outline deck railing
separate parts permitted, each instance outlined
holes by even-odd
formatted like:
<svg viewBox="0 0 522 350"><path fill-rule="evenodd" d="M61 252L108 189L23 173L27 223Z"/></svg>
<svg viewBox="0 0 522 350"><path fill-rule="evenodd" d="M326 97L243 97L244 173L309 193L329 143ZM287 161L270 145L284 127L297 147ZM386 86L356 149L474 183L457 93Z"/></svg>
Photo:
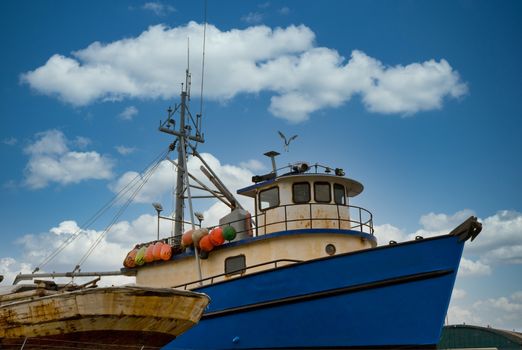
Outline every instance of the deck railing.
<svg viewBox="0 0 522 350"><path fill-rule="evenodd" d="M308 203L304 204L296 204L282 205L268 209L257 215L255 222L258 223L256 230L258 235L262 230L265 233L271 233L275 231L268 228L283 224L285 230L293 229L297 226L301 226L313 229L327 228L348 229L370 234L373 235L374 231L373 226L373 216L371 212L361 207L349 205L342 205L326 203ZM291 218L289 214L294 209L299 208L300 213L304 213L306 208L307 217ZM276 211L283 211L283 219L278 221L270 221L271 217L277 216ZM328 208L326 215L314 214L314 209L323 209ZM326 226L325 222L331 223ZM342 212L345 214L343 218Z"/></svg>
<svg viewBox="0 0 522 350"><path fill-rule="evenodd" d="M216 279L225 280L225 277L235 275L237 274L242 275L248 270L256 268L264 267L268 266L267 270L268 269L274 269L279 267L283 264L285 265L297 263L301 262L301 260L289 259L279 259L267 262L244 267L231 271L194 281L182 284L172 287L176 289L181 288L186 290L202 286L214 284ZM272 265L272 267L269 266ZM191 286L191 288L188 287Z"/></svg>
<svg viewBox="0 0 522 350"><path fill-rule="evenodd" d="M243 218L236 220L226 222L226 225L231 225L236 228L236 232L239 237L252 236L256 236L278 232L299 229L347 229L373 235L374 233L372 213L366 209L358 206L326 203L306 203L304 204L296 204L280 205L276 207L267 209L256 215L253 215L247 219ZM172 236L163 239L175 248L180 246L181 240L181 236ZM292 219L292 215L296 216L296 212L307 214L302 217ZM279 220L274 220L278 216L282 218ZM149 244L153 242L141 244L144 245ZM243 227L243 229L238 229L238 227ZM214 227L208 227L209 230ZM330 210L323 210L326 208Z"/></svg>

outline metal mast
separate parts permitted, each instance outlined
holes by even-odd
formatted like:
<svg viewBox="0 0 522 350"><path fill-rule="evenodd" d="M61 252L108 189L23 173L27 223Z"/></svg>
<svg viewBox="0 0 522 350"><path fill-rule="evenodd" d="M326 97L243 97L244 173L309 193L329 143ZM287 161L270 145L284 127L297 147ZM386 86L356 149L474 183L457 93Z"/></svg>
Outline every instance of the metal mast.
<svg viewBox="0 0 522 350"><path fill-rule="evenodd" d="M179 142L178 147L178 167L176 187L175 216L174 215L175 222L174 237L178 237L181 236L183 230L184 206L184 190L186 166L186 158L185 131L186 133L185 124L185 117L187 94L189 74L187 68L186 75L186 79L185 90L182 86L181 99L179 131L180 134L178 138Z"/></svg>
<svg viewBox="0 0 522 350"><path fill-rule="evenodd" d="M182 84L181 101L174 110L168 108L168 118L165 122L160 124L159 130L166 133L176 136L176 139L171 146L172 151L177 145L178 156L177 163L177 177L175 195L174 230L174 241L178 243L183 231L184 213L184 206L185 192L189 185L186 180L188 172L187 165L187 146L189 141L193 141L197 143L203 143L204 140L200 131L200 116L198 114L195 122L190 113L187 103L190 99L190 94L191 76L188 69L186 71L186 83ZM179 122L179 126L177 130L175 128L175 122L174 115L178 110L180 115ZM196 131L195 135L191 135L191 132L194 127ZM188 123L187 118L191 119L192 123Z"/></svg>

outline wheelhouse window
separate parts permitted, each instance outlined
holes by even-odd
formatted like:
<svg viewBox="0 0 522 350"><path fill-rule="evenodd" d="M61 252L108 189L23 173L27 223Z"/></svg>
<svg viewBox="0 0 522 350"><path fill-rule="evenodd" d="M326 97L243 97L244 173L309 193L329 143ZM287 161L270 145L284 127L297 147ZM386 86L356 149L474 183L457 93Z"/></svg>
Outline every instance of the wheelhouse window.
<svg viewBox="0 0 522 350"><path fill-rule="evenodd" d="M293 202L297 204L307 203L310 202L311 197L310 190L310 184L307 182L303 182L299 183L294 183L292 187L293 193L292 191L293 197Z"/></svg>
<svg viewBox="0 0 522 350"><path fill-rule="evenodd" d="M344 205L346 204L345 187L342 185L338 184L334 184L334 199L335 203L340 205Z"/></svg>
<svg viewBox="0 0 522 350"><path fill-rule="evenodd" d="M279 205L279 189L278 187L274 187L269 189L261 191L260 190L259 197L259 205L261 210L264 210L275 207Z"/></svg>
<svg viewBox="0 0 522 350"><path fill-rule="evenodd" d="M331 201L331 195L330 184L326 182L317 182L315 183L314 184L314 197L316 202L330 203Z"/></svg>

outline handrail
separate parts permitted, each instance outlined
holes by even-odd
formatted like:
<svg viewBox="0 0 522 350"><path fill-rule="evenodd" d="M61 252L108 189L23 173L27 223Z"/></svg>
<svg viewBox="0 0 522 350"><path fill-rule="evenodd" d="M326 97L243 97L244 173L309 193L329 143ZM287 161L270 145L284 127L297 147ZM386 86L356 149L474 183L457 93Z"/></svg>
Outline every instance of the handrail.
<svg viewBox="0 0 522 350"><path fill-rule="evenodd" d="M210 285L214 284L214 279L225 276L230 275L236 274L240 271L242 273L250 269L257 268L266 265L274 264L274 269L278 267L277 264L282 262L297 263L302 262L302 260L290 259L278 259L267 262L261 263L238 269L230 271L220 274L212 276L182 284L172 287L176 289L182 287L185 291L189 285L198 284L196 285L202 286L205 281L210 281Z"/></svg>
<svg viewBox="0 0 522 350"><path fill-rule="evenodd" d="M372 235L374 234L373 221L373 216L371 212L364 208L352 205L327 203L301 203L297 204L287 204L267 209L262 212L250 217L250 225L243 230L237 230L237 235L246 234L250 236L253 229L258 236L259 232L264 230L265 235L268 227L276 225L284 224L284 229L288 230L289 223L302 222L306 221L310 222L310 228L318 229L327 227L314 227L314 222L325 221L337 221L337 229L342 229L342 224L347 224L350 230L355 230ZM288 209L293 207L309 205L309 217L294 219L288 219ZM326 216L313 217L313 208L319 206L336 206L336 215L332 217ZM281 207L284 211L284 220L266 223L267 214L276 210L281 210ZM176 241L173 236L160 239L160 241L167 241L175 247L180 245L180 236ZM246 223L245 217L237 220L226 222L227 225ZM341 218L341 210L343 207L348 213L348 219ZM355 209L357 215L351 215L350 210ZM264 224L259 226L260 218L263 218ZM151 241L140 245L140 246L156 242ZM216 226L210 226L209 230Z"/></svg>
<svg viewBox="0 0 522 350"><path fill-rule="evenodd" d="M364 208L358 206L326 203L305 203L301 204L292 204L282 205L264 210L264 211L251 218L256 223L255 227L247 227L246 230L236 232L240 234L255 228L257 234L264 229L266 234L267 227L284 224L285 230L288 230L289 223L310 221L310 228L326 228L324 227L314 227L314 222L325 221L337 221L337 228L340 229L343 223L348 224L351 230L355 230L372 235L374 234L373 221L373 216L371 212ZM288 219L288 208L299 206L304 206L309 205L309 217L294 219ZM326 216L313 217L313 208L318 206L335 206L337 215L332 217ZM267 223L266 220L268 214L272 211L281 210L281 207L284 211L283 216L283 220ZM349 218L347 219L341 218L341 208L345 208L347 210ZM350 212L350 209L356 209L357 218L353 218ZM226 223L229 224L244 222L245 219L239 219L237 220ZM263 218L264 223L263 225L259 225L259 218Z"/></svg>

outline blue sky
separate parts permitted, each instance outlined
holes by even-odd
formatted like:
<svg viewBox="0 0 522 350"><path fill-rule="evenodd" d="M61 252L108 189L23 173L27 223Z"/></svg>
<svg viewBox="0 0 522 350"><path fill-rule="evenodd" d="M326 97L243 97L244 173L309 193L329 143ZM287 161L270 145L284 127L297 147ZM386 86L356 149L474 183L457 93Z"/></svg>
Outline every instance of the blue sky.
<svg viewBox="0 0 522 350"><path fill-rule="evenodd" d="M248 184L251 174L269 171L270 163L262 154L271 149L282 153L277 162L282 165L301 160L344 168L349 176L363 182L366 190L352 202L373 211L379 242L408 239L417 234L426 236L448 232L468 215L476 215L484 222L484 232L466 248L449 314L450 323L468 323L522 330L522 186L521 136L522 4L516 1L269 1L208 1L208 17L203 131L207 140L199 149L232 189ZM122 187L124 182L142 169L170 143L169 137L156 131L159 121L177 100L186 65L187 36L190 40L192 81L192 113L199 113L203 2L5 1L0 3L0 32L3 52L0 58L0 155L3 166L0 178L1 261L0 272L8 277L31 270L64 239L70 236ZM110 231L84 269L118 269L123 255L135 242L154 238L154 212L149 203L160 200L170 209L171 171L164 163L151 180L160 185L149 186ZM69 271L107 222L101 222L88 228L81 239L45 269ZM211 202L203 202L198 209L205 211L208 225L223 210ZM286 154L277 130L289 135L299 134Z"/></svg>

